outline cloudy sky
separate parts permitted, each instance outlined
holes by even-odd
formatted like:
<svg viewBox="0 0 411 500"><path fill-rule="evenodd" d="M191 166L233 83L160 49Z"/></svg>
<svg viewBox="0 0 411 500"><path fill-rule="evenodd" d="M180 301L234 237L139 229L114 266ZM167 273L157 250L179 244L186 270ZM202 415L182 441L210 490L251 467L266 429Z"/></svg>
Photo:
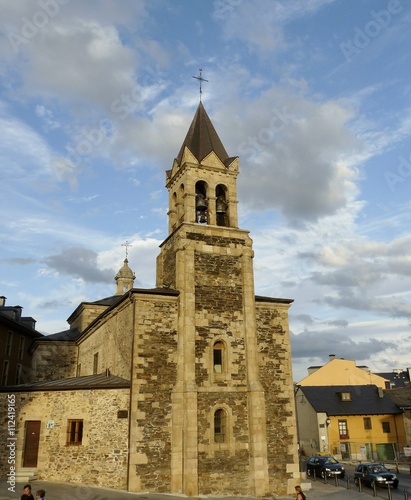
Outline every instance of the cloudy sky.
<svg viewBox="0 0 411 500"><path fill-rule="evenodd" d="M304 377L308 366L326 362L330 353L368 365L374 372L410 367L411 269L410 197L411 179L411 103L410 0L89 0L0 0L0 210L0 295L6 296L8 305L22 305L24 315L35 317L39 331L50 334L67 328L66 318L81 301L93 301L115 293L114 277L125 257L124 241L130 241L129 262L137 277L135 287L155 287L155 261L161 241L167 236L167 196L165 176L179 150L199 102L198 80L192 79L203 69L203 103L229 154L240 156L240 175L238 179L240 228L249 230L254 242L256 294L295 299L289 312L295 381Z"/></svg>

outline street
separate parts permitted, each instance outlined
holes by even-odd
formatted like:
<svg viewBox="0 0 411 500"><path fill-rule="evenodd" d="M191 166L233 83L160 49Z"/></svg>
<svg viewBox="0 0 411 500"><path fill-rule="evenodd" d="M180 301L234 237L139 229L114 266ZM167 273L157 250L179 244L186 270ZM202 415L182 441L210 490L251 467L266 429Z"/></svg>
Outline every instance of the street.
<svg viewBox="0 0 411 500"><path fill-rule="evenodd" d="M405 494L411 497L411 479L410 470L404 467L405 468L401 468L397 476L399 480L399 485L397 489L391 489L392 498L398 500L405 498ZM338 486L347 489L351 493L355 492L359 493L359 488L354 483L354 471L357 464L344 463L346 474L345 479L338 479L337 482ZM316 491L316 497L318 492L324 491L323 487L335 486L336 484L335 478L328 478L325 485L323 479L319 478L314 482L312 482L312 489ZM377 497L387 499L389 498L387 488L377 488ZM363 484L361 494L369 495L373 496L373 489ZM395 466L387 464L387 468L395 473ZM303 461L302 466L302 470L305 471L305 464Z"/></svg>

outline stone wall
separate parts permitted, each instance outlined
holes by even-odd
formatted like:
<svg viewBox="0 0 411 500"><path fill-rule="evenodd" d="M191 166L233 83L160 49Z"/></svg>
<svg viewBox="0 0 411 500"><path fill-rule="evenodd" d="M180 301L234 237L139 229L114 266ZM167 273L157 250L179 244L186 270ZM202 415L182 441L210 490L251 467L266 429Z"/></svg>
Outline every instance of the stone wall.
<svg viewBox="0 0 411 500"><path fill-rule="evenodd" d="M130 491L146 491L163 493L170 492L171 472L171 393L176 382L177 364L177 297L141 297L135 301L135 328L132 382L133 397L132 401L130 451Z"/></svg>
<svg viewBox="0 0 411 500"><path fill-rule="evenodd" d="M188 240L195 242L194 261L195 307L196 340L195 345L196 371L196 383L199 388L198 401L198 486L200 494L226 495L253 494L250 479L250 439L248 397L247 399L246 354L244 335L244 280L241 255L246 244L245 239L224 236L218 233L208 235L192 233L187 234ZM227 418L225 442L216 444L214 437L214 412L220 408L224 410ZM213 373L213 347L216 340L222 341L225 347L222 373ZM208 250L213 247L213 254Z"/></svg>
<svg viewBox="0 0 411 500"><path fill-rule="evenodd" d="M298 463L295 418L292 406L293 388L288 321L288 303L255 301L252 262L252 242L247 232L219 227L184 224L162 246L160 279L166 277L180 289L180 311L187 316L180 318L183 361L188 366L182 371L181 385L196 389L187 398L182 390L179 394L179 410L174 413L185 419L187 436L181 436L177 430L176 453L181 453L185 460L175 460L176 478L181 468L184 479L180 486L189 482L192 493L196 490L195 482L184 469L193 452L189 455L187 451L197 449L198 463L190 462L190 467L195 468L198 482L198 494L241 494L258 495L291 493L298 478ZM214 443L214 411L222 407L228 416L227 437L224 443ZM224 343L224 367L221 373L214 373L213 358L213 345L218 340Z"/></svg>
<svg viewBox="0 0 411 500"><path fill-rule="evenodd" d="M270 465L270 482L271 490L277 494L292 493L299 480L299 471L297 445L297 435L294 406L291 355L288 322L288 304L262 303L257 303L256 308L258 331L258 343L260 370L260 380L263 386L266 397L268 461Z"/></svg>
<svg viewBox="0 0 411 500"><path fill-rule="evenodd" d="M67 342L61 341L57 342L45 341L39 341L33 353L32 362L35 375L35 381L54 380L65 378L75 377L77 364L77 347L74 342Z"/></svg>
<svg viewBox="0 0 411 500"><path fill-rule="evenodd" d="M239 495L250 494L249 439L247 393L245 391L216 393L211 391L206 393L200 393L198 397L198 422L199 432L198 472L199 490L202 495ZM227 441L223 443L214 443L213 426L214 411L217 407L227 409Z"/></svg>
<svg viewBox="0 0 411 500"><path fill-rule="evenodd" d="M176 288L176 257L174 245L175 245L177 240L176 235L172 233L162 246L161 252L158 256L156 262L156 287L163 287Z"/></svg>
<svg viewBox="0 0 411 500"><path fill-rule="evenodd" d="M126 489L128 449L128 418L118 418L118 410L129 410L129 389L93 390L83 390L45 392L15 393L17 424L17 471L22 467L25 435L25 424L27 420L41 421L38 463L38 478L42 480L84 484L120 489ZM81 446L67 445L67 435L68 419L83 419L83 438ZM4 402L7 398L7 394L0 394L2 400L1 407L2 413L7 406ZM5 451L3 446L1 453L2 470L4 470ZM4 421L3 413L0 421Z"/></svg>
<svg viewBox="0 0 411 500"><path fill-rule="evenodd" d="M96 324L79 343L79 349L78 364L81 365L80 375L92 375L94 368L94 355L98 354L98 360L97 373L103 373L108 368L111 374L130 380L131 355L133 330L133 306L131 301L127 300L122 302L118 309L107 314L103 321Z"/></svg>
<svg viewBox="0 0 411 500"><path fill-rule="evenodd" d="M76 310L70 317L68 321L71 329L77 328L81 332L85 330L97 317L105 311L109 307L106 305L101 305L90 303L81 303Z"/></svg>

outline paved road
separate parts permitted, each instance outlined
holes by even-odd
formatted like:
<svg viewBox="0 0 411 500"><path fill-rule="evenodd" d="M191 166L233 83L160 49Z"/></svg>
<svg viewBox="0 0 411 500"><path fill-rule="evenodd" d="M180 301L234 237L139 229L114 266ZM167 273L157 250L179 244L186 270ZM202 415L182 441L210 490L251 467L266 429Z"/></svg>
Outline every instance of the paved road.
<svg viewBox="0 0 411 500"><path fill-rule="evenodd" d="M187 497L183 495L158 494L140 493L138 494L101 488L89 487L59 483L39 481L32 481L32 487L34 494L37 489L44 489L46 492L46 500L157 500L180 500ZM349 490L342 486L337 487L332 484L325 484L318 481L311 484L311 489L306 489L307 500L316 500L320 498L326 499L332 496L332 500L373 500L372 491L361 493L353 489ZM15 493L7 491L7 484L4 480L0 480L0 500L19 500L22 492L23 483L17 484ZM236 499L247 500L255 500L254 497L227 497L203 496L199 498L210 500L217 499L232 500ZM275 496L267 500L293 500L295 496L279 497Z"/></svg>

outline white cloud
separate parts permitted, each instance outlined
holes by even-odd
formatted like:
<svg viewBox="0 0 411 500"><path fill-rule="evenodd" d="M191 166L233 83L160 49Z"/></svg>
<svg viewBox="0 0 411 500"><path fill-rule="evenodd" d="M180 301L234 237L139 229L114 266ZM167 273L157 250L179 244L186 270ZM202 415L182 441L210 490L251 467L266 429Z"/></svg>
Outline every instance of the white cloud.
<svg viewBox="0 0 411 500"><path fill-rule="evenodd" d="M323 6L335 0L293 0L293 2L277 0L273 2L269 0L259 0L255 2L214 0L214 6L213 15L216 20L221 22L225 37L229 40L239 40L245 43L252 52L256 52L260 55L266 55L286 48L288 44L284 38L284 25L291 21L311 14Z"/></svg>
<svg viewBox="0 0 411 500"><path fill-rule="evenodd" d="M49 176L51 172L50 163L51 152L48 145L40 135L28 125L22 121L5 113L0 113L0 133L2 138L0 146L0 169L4 178L29 182L33 182L33 179L39 179L45 175Z"/></svg>

